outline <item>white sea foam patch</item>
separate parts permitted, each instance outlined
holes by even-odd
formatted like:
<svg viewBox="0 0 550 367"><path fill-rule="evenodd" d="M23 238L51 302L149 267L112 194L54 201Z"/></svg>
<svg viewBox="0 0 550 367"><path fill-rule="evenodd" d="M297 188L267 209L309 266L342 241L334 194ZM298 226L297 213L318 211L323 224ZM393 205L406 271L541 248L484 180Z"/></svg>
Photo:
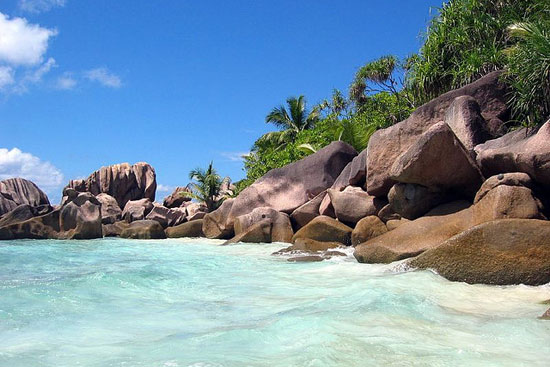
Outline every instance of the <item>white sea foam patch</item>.
<svg viewBox="0 0 550 367"><path fill-rule="evenodd" d="M0 364L13 367L33 366L38 359L42 366L216 366L433 366L546 366L550 352L550 323L536 319L549 307L538 302L550 298L550 287L494 287L450 282L428 271L398 271L400 266L358 264L352 257L351 248L346 250L348 256L315 263L292 263L271 254L286 244L241 244L221 247L222 241L179 239L142 241L118 239L89 241L5 241L0 244Z"/></svg>

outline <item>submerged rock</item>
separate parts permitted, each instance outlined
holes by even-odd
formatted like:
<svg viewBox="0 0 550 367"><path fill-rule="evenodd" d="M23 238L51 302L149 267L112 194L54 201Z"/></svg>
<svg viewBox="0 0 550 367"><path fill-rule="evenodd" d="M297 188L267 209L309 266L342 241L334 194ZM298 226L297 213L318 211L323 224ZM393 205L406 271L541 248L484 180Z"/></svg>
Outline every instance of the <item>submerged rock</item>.
<svg viewBox="0 0 550 367"><path fill-rule="evenodd" d="M319 216L302 228L293 236L292 241L294 244L299 239L305 238L323 242L338 242L347 246L351 245L351 238L352 228L332 218L325 216Z"/></svg>
<svg viewBox="0 0 550 367"><path fill-rule="evenodd" d="M342 243L338 242L322 242L307 238L298 238L293 245L273 253L273 255L280 255L290 253L302 252L311 253L324 252L336 248L343 247Z"/></svg>
<svg viewBox="0 0 550 367"><path fill-rule="evenodd" d="M460 234L450 239L438 247L427 251L418 257L410 261L410 265L421 269L433 269L445 278L454 281L500 285L520 284L533 285L541 285L550 282L550 222L537 220L513 219L504 219L484 223Z"/></svg>

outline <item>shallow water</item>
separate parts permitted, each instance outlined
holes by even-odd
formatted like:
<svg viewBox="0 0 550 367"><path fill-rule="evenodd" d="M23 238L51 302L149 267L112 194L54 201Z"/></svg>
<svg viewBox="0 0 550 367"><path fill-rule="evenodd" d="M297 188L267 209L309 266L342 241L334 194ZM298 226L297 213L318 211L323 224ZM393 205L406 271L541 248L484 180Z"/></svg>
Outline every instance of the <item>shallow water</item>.
<svg viewBox="0 0 550 367"><path fill-rule="evenodd" d="M0 367L67 366L240 366L548 366L550 355L550 322L536 319L550 306L538 303L550 298L550 287L493 287L451 283L430 272L402 272L397 265L384 266L357 264L352 256L316 263L291 263L280 257L269 256L282 245L240 245L221 247L216 241L193 240L131 241L117 238L89 241L0 241Z"/></svg>

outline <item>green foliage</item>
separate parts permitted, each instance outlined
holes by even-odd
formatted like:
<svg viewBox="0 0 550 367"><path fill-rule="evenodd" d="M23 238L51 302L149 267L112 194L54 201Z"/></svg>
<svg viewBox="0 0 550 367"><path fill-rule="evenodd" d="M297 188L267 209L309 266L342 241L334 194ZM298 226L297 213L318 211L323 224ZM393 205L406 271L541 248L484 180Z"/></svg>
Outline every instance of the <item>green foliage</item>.
<svg viewBox="0 0 550 367"><path fill-rule="evenodd" d="M210 163L206 170L199 168L194 169L189 173L189 177L192 181L189 186L192 192L183 194L203 203L207 206L209 212L216 209L221 205L225 198L221 197L220 193L223 182L222 178L217 173L213 166L213 162Z"/></svg>
<svg viewBox="0 0 550 367"><path fill-rule="evenodd" d="M439 9L439 14L433 18L428 28L424 43L419 54L412 60L407 79L407 85L416 92L417 97L424 102L445 92L465 85L492 71L503 69L507 64L507 58L503 50L509 47L509 39L506 30L509 25L529 19L537 12L537 7L549 0L450 0Z"/></svg>
<svg viewBox="0 0 550 367"><path fill-rule="evenodd" d="M508 31L513 40L517 40L517 44L508 49L509 62L508 67L508 78L513 87L512 102L515 118L522 120L523 124L528 126L543 122L550 116L550 4L545 11L547 16L529 23L519 23L508 27Z"/></svg>
<svg viewBox="0 0 550 367"><path fill-rule="evenodd" d="M266 117L266 123L271 123L278 127L281 131L272 132L265 134L257 141L256 145L261 145L276 146L278 149L294 139L297 134L304 130L312 128L317 121L319 116L317 108L308 113L306 107L306 103L304 95L297 97L291 97L287 99L288 110L282 105L273 109Z"/></svg>
<svg viewBox="0 0 550 367"><path fill-rule="evenodd" d="M394 111L396 119L400 121L408 115L408 110L415 107L414 95L406 89L402 89L404 73L408 70L410 63L409 59L402 62L392 55L388 55L367 63L358 70L350 87L349 95L351 100L355 105L357 113L362 111L363 105L368 102L368 96L379 93L388 93L396 97L397 101L397 105L404 108Z"/></svg>

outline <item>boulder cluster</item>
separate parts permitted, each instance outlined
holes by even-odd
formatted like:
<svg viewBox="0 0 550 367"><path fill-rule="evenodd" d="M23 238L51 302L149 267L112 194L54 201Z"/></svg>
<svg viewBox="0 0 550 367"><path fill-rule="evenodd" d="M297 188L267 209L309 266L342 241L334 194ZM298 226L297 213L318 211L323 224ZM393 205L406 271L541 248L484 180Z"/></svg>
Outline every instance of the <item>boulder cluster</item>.
<svg viewBox="0 0 550 367"><path fill-rule="evenodd" d="M62 202L57 206L52 206L47 197L35 184L25 179L17 178L0 181L0 239L19 239L23 238L46 239L90 239L115 236L140 239L156 239L170 237L202 237L202 219L206 213L206 208L198 203L194 203L184 193L190 191L186 188L179 187L160 204L155 202L156 176L154 169L148 163L137 163L133 165L125 163L100 168L84 180L73 180L64 188Z"/></svg>
<svg viewBox="0 0 550 367"><path fill-rule="evenodd" d="M344 142L336 141L304 159L267 173L234 198L228 199L215 211L207 213L205 207L190 200L184 187L179 187L160 204L155 202L156 179L154 169L146 163L122 164L102 168L83 180L71 181L64 191L61 206L52 207L44 193L28 180L13 179L0 182L0 239L25 238L93 238L108 236L142 239L173 237L203 237L226 240L226 244L241 242L261 243L282 242L293 245L274 254L288 257L292 261L317 261L344 254L346 249L353 249L355 258L361 263L388 263L404 260L409 267L434 270L450 280L472 283L537 285L550 282L550 222L548 218L550 183L550 121L538 128L522 128L506 134L503 121L508 121L507 88L500 80L501 72L494 72L465 87L449 92L416 109L408 119L373 134L366 149L360 153Z"/></svg>
<svg viewBox="0 0 550 367"><path fill-rule="evenodd" d="M223 238L230 242L292 242L292 246L275 254L292 256L291 261L317 261L341 254L341 249L353 246L355 259L363 263L387 263L402 261L415 268L432 269L448 279L472 283L537 285L550 282L550 223L547 219L550 182L550 121L537 129L520 129L504 135L504 122L509 119L506 85L500 82L500 72L494 72L469 85L445 94L420 107L407 119L388 128L377 131L370 139L367 149L359 153L343 142L335 142L302 160L268 173L234 199L226 201L218 210L204 216L203 231L208 238Z"/></svg>

